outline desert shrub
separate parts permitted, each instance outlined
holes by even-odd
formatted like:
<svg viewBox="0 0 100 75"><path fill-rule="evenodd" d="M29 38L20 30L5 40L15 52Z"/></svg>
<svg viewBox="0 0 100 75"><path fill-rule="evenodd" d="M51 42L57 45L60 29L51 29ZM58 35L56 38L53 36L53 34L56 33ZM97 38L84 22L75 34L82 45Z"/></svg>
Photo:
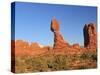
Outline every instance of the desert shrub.
<svg viewBox="0 0 100 75"><path fill-rule="evenodd" d="M67 61L65 60L67 59L65 55L57 55L55 56L54 56L52 60L50 60L47 62L48 66L48 68L51 68L49 69L53 71L60 70L64 70L68 69L67 65L66 64Z"/></svg>
<svg viewBox="0 0 100 75"><path fill-rule="evenodd" d="M23 58L19 57L20 58L16 58L16 72L20 73L21 72L40 72L38 71L42 72L40 71L46 71L46 70L48 67L45 62L45 61L40 59L40 58L26 57ZM23 63L23 61L24 61L24 62Z"/></svg>
<svg viewBox="0 0 100 75"><path fill-rule="evenodd" d="M27 68L24 58L20 57L16 57L15 64L15 72L18 73L22 73L26 71L26 66Z"/></svg>
<svg viewBox="0 0 100 75"><path fill-rule="evenodd" d="M95 53L91 55L92 60L97 61L97 53Z"/></svg>
<svg viewBox="0 0 100 75"><path fill-rule="evenodd" d="M36 72L49 71L62 70L67 69L66 64L66 57L64 56L59 55L59 56L45 57L44 56L40 57L32 58L34 57L17 57L16 60L16 72L20 73L21 72Z"/></svg>
<svg viewBox="0 0 100 75"><path fill-rule="evenodd" d="M80 63L79 62L80 66L79 64L78 69L83 69L96 68L97 66L97 55L94 51L94 53L89 51L88 52L84 52L79 55L79 59Z"/></svg>
<svg viewBox="0 0 100 75"><path fill-rule="evenodd" d="M96 67L96 63L97 57L96 53L92 53L84 52L85 53L80 53L82 54L74 56L58 55L45 55L36 57L28 56L24 56L16 57L15 64L16 73L31 72L37 72L52 71L66 70L73 69L84 69L89 68ZM76 62L77 61L79 62Z"/></svg>
<svg viewBox="0 0 100 75"><path fill-rule="evenodd" d="M97 54L92 52L83 52L80 56L80 58L84 60L87 59L95 61L97 61Z"/></svg>
<svg viewBox="0 0 100 75"><path fill-rule="evenodd" d="M85 59L90 57L91 56L86 53L82 53L80 56L81 59Z"/></svg>
<svg viewBox="0 0 100 75"><path fill-rule="evenodd" d="M62 55L57 55L59 56L55 56L55 66L56 70L63 70L67 69L66 62L66 56Z"/></svg>

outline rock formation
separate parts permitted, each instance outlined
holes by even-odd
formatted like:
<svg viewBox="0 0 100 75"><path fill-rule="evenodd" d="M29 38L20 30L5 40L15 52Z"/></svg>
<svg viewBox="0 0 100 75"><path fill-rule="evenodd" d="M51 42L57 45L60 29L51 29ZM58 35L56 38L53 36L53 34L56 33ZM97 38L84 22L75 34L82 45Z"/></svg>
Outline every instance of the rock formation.
<svg viewBox="0 0 100 75"><path fill-rule="evenodd" d="M32 42L30 46L31 51L32 50L35 50L40 49L40 45L39 47L38 43L34 42Z"/></svg>
<svg viewBox="0 0 100 75"><path fill-rule="evenodd" d="M21 40L15 40L17 41L13 40L11 42L11 50L12 48L11 52L13 53L11 53L13 57L18 56L27 56L25 55L30 56L34 56L47 53L50 54L48 53L55 54L59 54L72 55L79 54L86 51L90 51L92 50L93 52L96 51L97 47L97 35L96 28L95 24L91 23L88 23L90 24L84 26L83 30L84 36L84 48L79 45L78 43L71 45L70 45L66 42L64 41L63 37L60 32L60 26L58 22L54 16L51 22L51 30L54 34L54 42L53 47L47 46L43 46L35 42L32 42L30 45L28 42Z"/></svg>
<svg viewBox="0 0 100 75"><path fill-rule="evenodd" d="M28 42L21 40L16 40L15 43L16 47L14 48L17 50L26 50L30 47L29 46Z"/></svg>
<svg viewBox="0 0 100 75"><path fill-rule="evenodd" d="M67 47L68 45L64 40L62 36L59 31L60 27L59 24L55 18L54 16L51 22L51 30L54 34L54 44L53 48L56 49Z"/></svg>
<svg viewBox="0 0 100 75"><path fill-rule="evenodd" d="M79 44L77 43L75 44L73 44L72 47L78 49L80 48Z"/></svg>
<svg viewBox="0 0 100 75"><path fill-rule="evenodd" d="M28 42L21 40L15 40L17 41L12 41L12 55L19 56L33 56L41 54L49 50L47 49L49 48L41 48L38 43L34 42L33 41L30 45Z"/></svg>
<svg viewBox="0 0 100 75"><path fill-rule="evenodd" d="M84 34L84 47L90 49L97 49L97 38L96 25L92 23L87 24L89 25L85 25L83 30Z"/></svg>
<svg viewBox="0 0 100 75"><path fill-rule="evenodd" d="M59 31L60 26L59 25L59 24L54 16L51 22L51 30L52 32L57 31Z"/></svg>

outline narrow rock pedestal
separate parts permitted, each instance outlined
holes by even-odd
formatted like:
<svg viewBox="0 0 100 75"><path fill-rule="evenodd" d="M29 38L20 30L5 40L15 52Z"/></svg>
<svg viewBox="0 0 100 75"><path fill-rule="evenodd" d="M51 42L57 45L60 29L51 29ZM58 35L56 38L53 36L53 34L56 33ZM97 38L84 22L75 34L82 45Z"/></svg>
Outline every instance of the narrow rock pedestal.
<svg viewBox="0 0 100 75"><path fill-rule="evenodd" d="M51 22L51 30L54 34L54 43L53 48L56 49L64 48L68 46L68 43L65 42L61 34L60 33L59 28L60 30L60 28L59 24L55 18L54 16Z"/></svg>

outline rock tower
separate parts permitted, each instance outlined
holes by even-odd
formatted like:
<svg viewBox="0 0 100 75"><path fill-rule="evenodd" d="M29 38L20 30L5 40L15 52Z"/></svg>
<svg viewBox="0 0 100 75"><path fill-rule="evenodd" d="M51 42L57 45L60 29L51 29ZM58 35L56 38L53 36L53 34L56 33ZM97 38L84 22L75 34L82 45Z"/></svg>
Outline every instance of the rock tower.
<svg viewBox="0 0 100 75"><path fill-rule="evenodd" d="M68 46L68 43L65 42L61 34L60 33L60 27L58 22L54 16L51 22L51 30L54 34L54 43L53 48L56 49L63 48Z"/></svg>
<svg viewBox="0 0 100 75"><path fill-rule="evenodd" d="M83 30L84 36L84 47L88 48L89 49L97 49L97 36L96 29L96 25L92 23L88 23L90 24L84 26Z"/></svg>

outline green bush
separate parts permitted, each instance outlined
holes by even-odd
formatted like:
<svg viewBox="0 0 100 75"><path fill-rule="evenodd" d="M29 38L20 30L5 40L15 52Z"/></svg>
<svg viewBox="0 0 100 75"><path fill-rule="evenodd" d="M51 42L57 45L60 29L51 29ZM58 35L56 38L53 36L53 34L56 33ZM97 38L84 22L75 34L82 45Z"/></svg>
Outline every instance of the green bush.
<svg viewBox="0 0 100 75"><path fill-rule="evenodd" d="M92 68L96 67L97 57L98 56L94 53L89 53L83 52L85 53L81 53L80 55L73 56L59 55L46 55L35 57L30 56L26 56L20 57L22 56L16 57L15 64L15 69L16 73L34 72L38 72L51 71L67 70L74 69L79 69ZM80 61L79 62L77 65L76 61ZM76 64L76 66L72 66L74 65ZM85 65L82 64L86 63L85 64Z"/></svg>
<svg viewBox="0 0 100 75"><path fill-rule="evenodd" d="M92 52L83 52L80 56L80 58L84 60L87 59L95 61L97 61L97 54Z"/></svg>

